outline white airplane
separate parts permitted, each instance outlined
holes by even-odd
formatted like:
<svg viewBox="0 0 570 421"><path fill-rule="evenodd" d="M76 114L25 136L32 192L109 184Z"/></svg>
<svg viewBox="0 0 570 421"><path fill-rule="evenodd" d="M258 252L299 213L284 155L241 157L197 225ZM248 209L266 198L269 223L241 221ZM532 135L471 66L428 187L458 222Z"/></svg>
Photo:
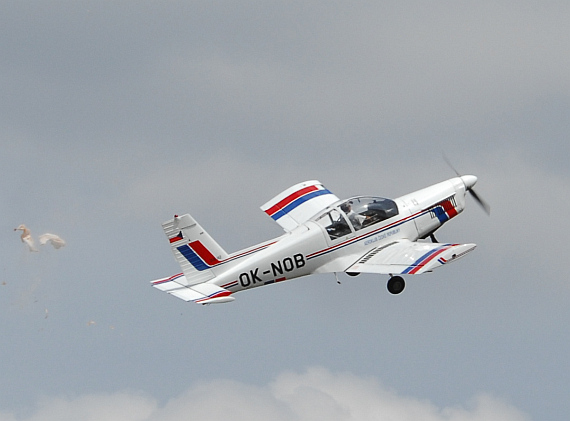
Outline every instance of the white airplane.
<svg viewBox="0 0 570 421"><path fill-rule="evenodd" d="M345 273L353 277L363 272L390 275L387 286L389 293L400 294L406 285L401 275L418 275L457 260L476 248L475 244L437 243L433 233L446 222L461 213L465 209L466 195L469 191L478 203L489 213L489 207L472 189L478 180L473 174L453 178L392 200L380 197L362 196L341 200L315 180L299 183L284 191L260 207L287 232L277 238L231 254L226 253L218 243L188 214L177 216L162 224L175 257L182 269L182 273L153 281L152 286L184 300L202 304L223 303L234 300L233 293L317 273ZM419 241L429 238L431 242Z"/></svg>

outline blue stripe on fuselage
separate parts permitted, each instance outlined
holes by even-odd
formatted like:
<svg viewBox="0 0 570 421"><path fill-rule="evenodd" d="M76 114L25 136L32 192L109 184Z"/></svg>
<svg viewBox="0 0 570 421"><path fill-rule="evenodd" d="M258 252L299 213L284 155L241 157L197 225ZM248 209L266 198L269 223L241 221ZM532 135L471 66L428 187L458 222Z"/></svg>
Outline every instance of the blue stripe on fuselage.
<svg viewBox="0 0 570 421"><path fill-rule="evenodd" d="M384 226L362 235L355 238L350 239L328 248L308 255L307 260L309 260L323 256L323 255L331 253L343 248L354 244L360 241L378 234L379 233L389 230L411 221L424 215L430 212L429 210L425 210L404 218Z"/></svg>
<svg viewBox="0 0 570 421"><path fill-rule="evenodd" d="M433 212L434 212L436 216L442 224L449 220L449 217L445 211L442 206L438 206L434 208L433 207Z"/></svg>

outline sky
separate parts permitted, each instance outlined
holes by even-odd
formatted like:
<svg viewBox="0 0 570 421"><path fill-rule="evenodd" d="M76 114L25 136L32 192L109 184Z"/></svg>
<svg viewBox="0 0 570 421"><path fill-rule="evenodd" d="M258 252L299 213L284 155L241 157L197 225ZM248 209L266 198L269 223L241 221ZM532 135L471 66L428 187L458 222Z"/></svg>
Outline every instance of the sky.
<svg viewBox="0 0 570 421"><path fill-rule="evenodd" d="M565 274L570 172L566 163L570 150L570 4L558 1L404 2L258 1L117 2L105 1L5 1L0 4L0 254L0 337L0 421L73 420L275 419L282 420L567 420L570 415L570 310L570 285ZM491 206L490 218L470 199L464 213L437 231L439 241L478 244L477 249L459 262L430 274L407 278L406 291L395 297L386 292L387 277L366 274L355 278L318 275L237 294L234 303L200 307L152 289L149 281L180 272L159 224L176 214L191 213L229 253L283 233L258 207L287 187L315 178L341 198L361 194L396 197L455 176L442 157L444 153L460 173L478 175L477 191ZM36 237L45 232L59 234L68 244L60 250L40 245L40 252L30 253L13 228L25 223Z"/></svg>

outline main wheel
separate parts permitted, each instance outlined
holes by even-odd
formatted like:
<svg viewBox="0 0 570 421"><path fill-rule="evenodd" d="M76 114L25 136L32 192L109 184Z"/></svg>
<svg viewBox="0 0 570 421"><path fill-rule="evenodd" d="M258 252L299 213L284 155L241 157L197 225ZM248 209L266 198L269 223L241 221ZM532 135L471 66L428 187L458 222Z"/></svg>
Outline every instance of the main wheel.
<svg viewBox="0 0 570 421"><path fill-rule="evenodd" d="M404 290L405 286L405 282L403 278L399 276L394 276L389 279L387 286L388 291L392 294L399 294Z"/></svg>

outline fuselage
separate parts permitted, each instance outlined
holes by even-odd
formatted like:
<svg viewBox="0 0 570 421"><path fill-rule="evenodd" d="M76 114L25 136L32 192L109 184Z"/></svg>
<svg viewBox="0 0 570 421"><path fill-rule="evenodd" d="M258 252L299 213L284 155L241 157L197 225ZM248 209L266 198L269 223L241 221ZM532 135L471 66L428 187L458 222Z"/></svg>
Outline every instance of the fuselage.
<svg viewBox="0 0 570 421"><path fill-rule="evenodd" d="M428 237L450 219L464 211L466 190L477 181L472 175L454 178L408 194L393 200L373 197L355 197L332 204L309 220L283 236L236 253L225 263L213 268L217 276L211 282L232 292L236 292L317 273L343 272L359 258L374 248L401 239L414 241ZM360 204L366 204L358 219L348 205L356 207Z"/></svg>

